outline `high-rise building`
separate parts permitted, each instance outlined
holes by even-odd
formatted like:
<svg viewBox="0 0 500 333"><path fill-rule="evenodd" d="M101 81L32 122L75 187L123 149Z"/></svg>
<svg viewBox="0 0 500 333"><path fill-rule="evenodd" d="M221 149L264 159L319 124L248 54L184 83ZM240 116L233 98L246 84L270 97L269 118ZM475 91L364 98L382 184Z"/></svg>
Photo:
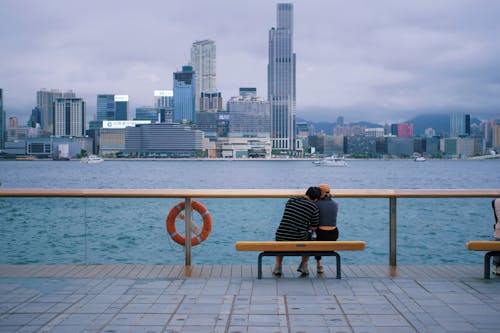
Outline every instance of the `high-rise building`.
<svg viewBox="0 0 500 333"><path fill-rule="evenodd" d="M271 128L270 103L257 96L254 96L253 92L257 93L255 87L251 94L248 94L248 90L240 90L240 96L231 98L227 103L227 109L230 115L229 130L229 136L242 136L246 137L259 136L269 136Z"/></svg>
<svg viewBox="0 0 500 333"><path fill-rule="evenodd" d="M196 89L195 94L196 98L195 103L195 110L201 110L200 99L202 92L217 92L216 83L216 49L215 42L211 40L203 40L201 41L197 41L192 44L191 51L191 59L190 64L193 68L194 72L196 73L195 84Z"/></svg>
<svg viewBox="0 0 500 333"><path fill-rule="evenodd" d="M279 3L277 6L277 28L272 28L269 32L269 53L268 76L268 99L271 104L271 122L272 120L271 136L273 148L290 152L295 151L296 94L296 56L293 50L293 4L289 3Z"/></svg>
<svg viewBox="0 0 500 333"><path fill-rule="evenodd" d="M195 119L195 96L196 90L195 73L192 66L183 66L182 71L173 73L173 82L174 101L173 122L193 122Z"/></svg>
<svg viewBox="0 0 500 333"><path fill-rule="evenodd" d="M3 109L3 89L0 88L0 149L4 149L5 148L6 136L6 117L5 113Z"/></svg>
<svg viewBox="0 0 500 333"><path fill-rule="evenodd" d="M154 107L159 108L164 108L173 109L173 91L171 90L155 90L154 93Z"/></svg>
<svg viewBox="0 0 500 333"><path fill-rule="evenodd" d="M66 92L61 92L56 89L46 90L48 89L42 89L37 92L37 106L40 111L41 115L41 126L44 131L48 133L53 133L54 129L54 120L53 116L54 112L54 103L57 98L76 98L75 93L70 90Z"/></svg>
<svg viewBox="0 0 500 333"><path fill-rule="evenodd" d="M129 96L127 95L101 94L97 96L97 121L99 122L105 120L128 120L128 108Z"/></svg>
<svg viewBox="0 0 500 333"><path fill-rule="evenodd" d="M406 138L413 137L414 135L413 124L402 123L398 123L397 126L397 136Z"/></svg>
<svg viewBox="0 0 500 333"><path fill-rule="evenodd" d="M223 109L222 104L222 97L220 92L201 92L200 105L200 111L214 111L212 112L218 111Z"/></svg>
<svg viewBox="0 0 500 333"><path fill-rule="evenodd" d="M85 135L86 116L85 115L85 103L83 99L79 98L57 98L54 102L54 110L53 114L54 124L53 135L58 136L72 136L81 137Z"/></svg>
<svg viewBox="0 0 500 333"><path fill-rule="evenodd" d="M452 113L450 116L450 137L460 137L469 136L470 134L470 115L468 114L457 112L459 113Z"/></svg>

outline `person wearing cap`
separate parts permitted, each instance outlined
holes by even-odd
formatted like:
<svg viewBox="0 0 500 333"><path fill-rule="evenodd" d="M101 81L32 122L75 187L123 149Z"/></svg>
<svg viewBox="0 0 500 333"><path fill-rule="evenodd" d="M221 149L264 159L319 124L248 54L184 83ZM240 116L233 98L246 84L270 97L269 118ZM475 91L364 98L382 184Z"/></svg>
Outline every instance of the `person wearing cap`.
<svg viewBox="0 0 500 333"><path fill-rule="evenodd" d="M328 184L320 184L319 187L321 191L321 198L314 204L319 208L320 214L320 220L318 228L316 230L317 237L316 241L337 241L339 234L337 224L338 203L332 200L332 195L330 192L330 188ZM320 274L324 272L323 267L321 263L321 256L315 256L316 261L317 265L317 273Z"/></svg>
<svg viewBox="0 0 500 333"><path fill-rule="evenodd" d="M305 241L310 240L310 230L316 228L319 224L319 219L320 215L319 210L315 203L320 198L321 190L317 187L309 187L304 196L291 198L287 201L282 218L275 235L276 241ZM297 270L304 275L310 274L307 265L309 256L303 256L300 264ZM276 264L273 270L273 274L280 276L282 273L282 256L276 256Z"/></svg>

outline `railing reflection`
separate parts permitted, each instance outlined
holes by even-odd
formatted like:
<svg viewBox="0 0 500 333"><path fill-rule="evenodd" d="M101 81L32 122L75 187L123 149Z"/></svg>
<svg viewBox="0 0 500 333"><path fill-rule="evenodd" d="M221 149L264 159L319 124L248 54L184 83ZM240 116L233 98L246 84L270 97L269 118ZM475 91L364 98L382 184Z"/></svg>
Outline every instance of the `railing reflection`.
<svg viewBox="0 0 500 333"><path fill-rule="evenodd" d="M252 206L241 208L241 202L233 205L234 201L229 204L224 200L223 208L215 205L217 210L230 210L229 216L220 219L219 223L234 223L241 224L241 233L232 231L234 237L244 237L244 230L252 227L251 217L240 209L251 210L256 219L268 219L276 224L264 226L263 236L270 240L277 224L286 198L303 195L306 189L212 189L208 190L190 189L0 189L0 197L6 198L0 206L0 214L6 224L23 222L13 230L2 226L2 238L8 243L2 252L8 254L15 249L20 263L30 263L30 256L34 256L30 239L38 239L64 259L72 262L82 260L71 257L83 252L85 263L93 263L106 258L90 258L96 247L100 247L99 243L108 242L106 251L118 253L123 252L125 257L134 259L137 255L122 248L105 237L113 230L113 235L121 241L130 243L132 248L137 245L136 235L140 233L152 238L157 236L156 243L165 235L165 231L160 235L149 235L144 223L146 219L158 220L158 213L150 213L161 205L160 210L165 214L159 219L165 219L173 199L185 200L187 204L184 232L190 233L191 222L196 214L191 214L190 204L191 200L233 199L265 199ZM420 205L428 208L426 214L432 215L431 219L453 219L458 217L445 215L439 211L442 204L432 202L437 198L454 198L459 200L477 198L483 200L473 204L475 211L487 211L484 216L490 216L487 198L500 197L500 189L461 189L457 190L443 189L414 190L408 189L372 189L366 190L336 189L334 195L337 200L354 199L359 203L366 199L388 199L387 206L377 201L377 205L359 209L343 201L341 206L342 220L351 223L352 230L359 230L356 219L369 222L370 217L382 214L386 211L387 217L389 265L397 266L397 220L398 205L411 206L411 210L418 210ZM46 230L40 229L33 235L18 241L19 234L33 232L30 226L35 219L44 219ZM191 246L184 246L184 265L191 266ZM367 241L367 247L381 235L374 233L355 238ZM60 202L43 202L29 198L67 198ZM414 232L419 233L422 229L418 216L413 216ZM159 200L131 204L123 198L148 199ZM124 223L132 214L132 209L140 216L132 223ZM77 210L81 205L69 198L85 198L82 212ZM408 217L408 208L398 215L401 221L405 221ZM23 198L22 207L13 208L16 198ZM341 232L352 236L352 232L342 225ZM64 254L58 253L60 245L69 250ZM465 210L458 215L469 213L461 202L457 205ZM151 246L149 241L143 239L145 246ZM269 199L280 199L278 204ZM417 204L413 204L412 199L417 199ZM68 224L77 224L70 229ZM25 210L31 214L23 216ZM57 216L57 220L52 220L52 216ZM79 224L78 220L83 220L84 224ZM225 242L218 238L216 242ZM239 216L246 216L243 221ZM227 244L229 249L234 244ZM13 259L10 263L18 263ZM37 209L30 210L30 206ZM405 238L412 237L405 234Z"/></svg>

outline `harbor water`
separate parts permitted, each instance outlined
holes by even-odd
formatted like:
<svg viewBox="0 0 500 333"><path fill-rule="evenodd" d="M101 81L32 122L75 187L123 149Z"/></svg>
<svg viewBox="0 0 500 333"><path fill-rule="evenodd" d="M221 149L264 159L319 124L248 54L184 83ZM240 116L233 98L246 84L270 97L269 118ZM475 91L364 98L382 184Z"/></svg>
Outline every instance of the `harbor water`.
<svg viewBox="0 0 500 333"><path fill-rule="evenodd" d="M348 189L439 189L500 188L500 160L429 160L423 163L417 163L411 160L362 160L348 161L348 167L318 167L305 160L276 161L190 160L108 160L98 164L84 164L77 161L0 161L0 180L2 188L19 188L202 189L302 189L321 183L329 183L335 196L335 188ZM173 242L165 231L165 220L170 209L182 199L64 198L0 198L0 224L1 250L0 264L45 264L78 263L101 264L125 263L148 264L184 264L184 248ZM397 244L398 264L481 264L482 254L465 250L465 242L474 239L491 239L493 222L491 198L410 198L398 199L397 226ZM234 243L241 240L273 240L286 199L199 199L208 208L213 220L212 232L204 243L192 248L192 264L213 264L256 263L256 253L240 253L235 250ZM339 240L366 240L366 251L343 254L343 262L351 264L388 264L388 240L389 200L368 198L337 198L339 205L338 225L340 232ZM195 212L194 217L198 225L202 221ZM182 223L178 223L178 228L182 233Z"/></svg>

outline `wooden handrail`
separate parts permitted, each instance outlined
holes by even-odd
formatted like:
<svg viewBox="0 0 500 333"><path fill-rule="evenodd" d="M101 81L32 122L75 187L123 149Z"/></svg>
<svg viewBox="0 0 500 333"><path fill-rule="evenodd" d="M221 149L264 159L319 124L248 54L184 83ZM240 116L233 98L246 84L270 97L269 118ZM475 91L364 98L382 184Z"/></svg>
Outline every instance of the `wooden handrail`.
<svg viewBox="0 0 500 333"><path fill-rule="evenodd" d="M287 198L295 196L300 196L305 193L305 189L29 189L25 188L21 189L12 189L4 188L0 190L0 197L85 197L150 198ZM341 198L436 198L441 197L445 198L450 197L500 197L500 188L496 189L333 189L334 197Z"/></svg>

